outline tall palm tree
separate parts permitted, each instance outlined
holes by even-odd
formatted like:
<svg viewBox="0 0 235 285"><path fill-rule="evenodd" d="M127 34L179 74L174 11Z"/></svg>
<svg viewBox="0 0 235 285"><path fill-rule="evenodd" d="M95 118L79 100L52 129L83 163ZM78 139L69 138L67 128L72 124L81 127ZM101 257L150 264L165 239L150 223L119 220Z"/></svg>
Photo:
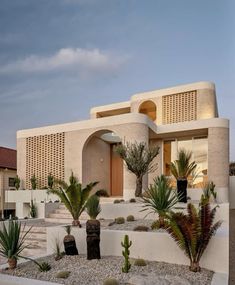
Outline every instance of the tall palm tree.
<svg viewBox="0 0 235 285"><path fill-rule="evenodd" d="M181 148L178 152L178 156L176 161L170 163L170 168L172 175L176 178L177 182L177 186L178 194L181 195L180 202L187 202L187 191L188 177L196 170L197 166L197 165L195 161L191 161L192 157L192 152L188 151L183 148Z"/></svg>
<svg viewBox="0 0 235 285"><path fill-rule="evenodd" d="M159 147L157 146L148 147L146 143L144 142L136 142L132 143L128 142L127 143L116 146L115 151L125 162L128 170L136 175L136 185L135 196L138 197L142 196L142 183L143 177L146 173L153 172L156 168L157 165L153 163L153 159L158 155L159 151Z"/></svg>
<svg viewBox="0 0 235 285"><path fill-rule="evenodd" d="M86 185L86 187L82 188L82 184L78 182L77 178L72 173L69 180L70 184L71 185L69 185L63 181L57 180L59 181L56 181L59 186L58 190L57 188L52 189L48 189L48 193L57 195L64 204L71 214L73 218L73 220L72 224L76 226L81 226L79 219L80 216L84 210L85 210L87 201L92 190L98 183L99 182L92 182Z"/></svg>
<svg viewBox="0 0 235 285"><path fill-rule="evenodd" d="M210 210L210 204L207 202L201 204L198 211L192 203L188 204L187 210L187 214L180 212L175 213L171 213L169 220L165 222L165 226L164 227L176 242L180 248L184 251L185 255L189 258L190 262L190 270L196 272L200 271L199 263L202 256L211 238L215 234L217 230L223 222L219 221L214 224L213 223L215 216L217 206Z"/></svg>

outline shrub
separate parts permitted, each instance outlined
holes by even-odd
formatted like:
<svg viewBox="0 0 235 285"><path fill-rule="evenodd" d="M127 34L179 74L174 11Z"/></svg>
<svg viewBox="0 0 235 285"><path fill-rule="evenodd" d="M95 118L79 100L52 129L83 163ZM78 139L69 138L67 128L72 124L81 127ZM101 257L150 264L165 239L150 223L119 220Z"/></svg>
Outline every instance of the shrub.
<svg viewBox="0 0 235 285"><path fill-rule="evenodd" d="M165 228L172 237L183 251L190 261L190 270L194 272L200 271L199 263L202 256L211 238L216 232L220 226L222 222L220 220L214 224L213 223L216 212L216 206L211 211L209 203L202 203L198 211L193 204L188 204L187 210L187 214L182 213L174 213L172 212L169 220L165 222Z"/></svg>
<svg viewBox="0 0 235 285"><path fill-rule="evenodd" d="M19 258L21 253L23 249L27 247L24 244L27 234L29 233L32 227L31 227L25 232L24 233L25 224L22 230L21 226L21 222L9 220L7 227L6 226L5 222L3 222L2 227L0 231L0 255L8 259L9 266L10 270L16 268L17 263L17 259Z"/></svg>
<svg viewBox="0 0 235 285"><path fill-rule="evenodd" d="M134 263L135 266L146 266L147 264L145 260L140 258L139 258L135 260Z"/></svg>
<svg viewBox="0 0 235 285"><path fill-rule="evenodd" d="M124 199L120 199L120 203L122 203L126 201Z"/></svg>
<svg viewBox="0 0 235 285"><path fill-rule="evenodd" d="M47 178L47 182L49 190L50 189L52 189L54 184L54 175L53 177L51 173L50 172Z"/></svg>
<svg viewBox="0 0 235 285"><path fill-rule="evenodd" d="M134 198L132 198L128 201L131 203L136 203L136 199Z"/></svg>
<svg viewBox="0 0 235 285"><path fill-rule="evenodd" d="M44 272L46 272L50 270L51 269L51 265L47 262L44 262L40 263L38 262L36 263L38 266L39 271Z"/></svg>
<svg viewBox="0 0 235 285"><path fill-rule="evenodd" d="M149 227L142 225L138 225L140 226L136 226L134 229L134 231L140 231L147 232L149 229Z"/></svg>
<svg viewBox="0 0 235 285"><path fill-rule="evenodd" d="M31 200L30 209L30 215L32 218L36 218L37 214L37 209L35 203L34 204L33 200Z"/></svg>
<svg viewBox="0 0 235 285"><path fill-rule="evenodd" d="M96 218L99 214L101 211L100 203L99 198L97 195L93 195L89 197L87 202L86 205L86 210L91 220L92 219L96 219Z"/></svg>
<svg viewBox="0 0 235 285"><path fill-rule="evenodd" d="M129 222L135 221L135 219L133 215L128 215L130 216L127 216L126 220Z"/></svg>
<svg viewBox="0 0 235 285"><path fill-rule="evenodd" d="M105 189L101 189L97 191L95 195L97 195L99 197L109 197L110 196L106 190Z"/></svg>
<svg viewBox="0 0 235 285"><path fill-rule="evenodd" d="M160 176L155 179L154 180L154 184L150 186L146 192L148 197L144 197L142 198L143 208L144 209L140 211L149 211L149 213L157 213L159 216L159 227L162 227L164 224L164 219L166 215L176 204L179 201L177 193L173 190L168 179L163 175Z"/></svg>
<svg viewBox="0 0 235 285"><path fill-rule="evenodd" d="M21 181L18 175L16 175L16 177L14 179L14 187L17 189L15 190L19 190L20 186L20 181Z"/></svg>
<svg viewBox="0 0 235 285"><path fill-rule="evenodd" d="M60 247L61 249L61 243L60 245L59 239L55 239L55 245L54 249L55 259L57 261L61 259L64 255L64 252L61 252Z"/></svg>
<svg viewBox="0 0 235 285"><path fill-rule="evenodd" d="M57 278L61 278L66 279L69 277L70 273L70 271L61 271L57 273L55 277Z"/></svg>
<svg viewBox="0 0 235 285"><path fill-rule="evenodd" d="M30 180L31 184L31 188L34 190L36 190L37 186L37 179L35 175L35 173L31 178Z"/></svg>
<svg viewBox="0 0 235 285"><path fill-rule="evenodd" d="M120 202L120 200L118 199L116 199L112 202L115 204L121 203Z"/></svg>
<svg viewBox="0 0 235 285"><path fill-rule="evenodd" d="M203 189L203 193L201 197L201 203L206 203L210 202L212 196L215 202L217 197L217 192L215 190L215 184L211 181L206 183L205 182Z"/></svg>
<svg viewBox="0 0 235 285"><path fill-rule="evenodd" d="M120 284L118 280L114 278L108 278L104 280L103 285L119 285Z"/></svg>
<svg viewBox="0 0 235 285"><path fill-rule="evenodd" d="M125 222L125 218L123 217L119 217L115 219L116 224L124 224Z"/></svg>

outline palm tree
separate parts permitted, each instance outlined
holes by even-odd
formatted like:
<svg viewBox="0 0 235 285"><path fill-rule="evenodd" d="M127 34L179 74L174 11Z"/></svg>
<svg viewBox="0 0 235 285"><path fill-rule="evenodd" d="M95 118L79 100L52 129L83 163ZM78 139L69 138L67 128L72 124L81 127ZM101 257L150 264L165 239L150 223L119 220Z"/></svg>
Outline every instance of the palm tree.
<svg viewBox="0 0 235 285"><path fill-rule="evenodd" d="M178 195L181 195L180 202L187 202L187 191L188 177L196 170L197 166L196 162L194 161L191 162L192 155L192 151L187 151L183 148L179 150L177 160L174 160L176 161L170 163L170 167L172 175L176 178L177 182L177 185Z"/></svg>
<svg viewBox="0 0 235 285"><path fill-rule="evenodd" d="M164 227L176 242L180 248L184 251L185 255L190 259L190 270L196 272L200 271L199 263L202 256L211 238L215 234L217 230L223 221L219 221L213 224L217 206L210 210L210 205L207 201L207 203L202 203L198 211L192 203L188 204L187 209L187 215L181 212L175 213L171 213L170 219L166 221Z"/></svg>
<svg viewBox="0 0 235 285"><path fill-rule="evenodd" d="M164 220L167 214L178 201L179 199L176 192L173 190L168 179L163 175L160 176L155 179L154 180L154 184L150 186L146 192L145 193L145 197L142 198L142 202L144 203L143 208L145 208L141 211L145 211L150 210L149 214L152 213L157 213L159 217L158 221L157 221L152 224L152 228L161 228L164 224Z"/></svg>
<svg viewBox="0 0 235 285"><path fill-rule="evenodd" d="M136 185L135 196L138 197L142 196L142 184L143 176L147 173L153 172L156 168L157 165L153 163L153 159L158 155L159 151L159 147L157 146L148 147L146 143L144 142L137 142L133 143L127 142L127 143L116 146L115 151L125 162L128 170L136 175Z"/></svg>
<svg viewBox="0 0 235 285"><path fill-rule="evenodd" d="M57 195L64 204L71 214L73 218L73 225L81 227L80 223L79 218L83 211L85 210L87 201L92 190L98 183L99 182L92 182L86 185L86 187L82 188L82 184L78 182L77 178L72 173L69 179L70 183L70 185L69 185L63 181L56 181L59 186L58 190L57 188L52 189L48 189L48 194L53 194Z"/></svg>

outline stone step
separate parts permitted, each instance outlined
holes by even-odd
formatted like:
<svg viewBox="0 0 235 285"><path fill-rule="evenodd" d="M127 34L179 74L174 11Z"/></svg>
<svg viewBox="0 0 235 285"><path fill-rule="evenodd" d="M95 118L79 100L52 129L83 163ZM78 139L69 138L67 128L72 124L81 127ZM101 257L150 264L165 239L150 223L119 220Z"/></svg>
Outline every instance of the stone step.
<svg viewBox="0 0 235 285"><path fill-rule="evenodd" d="M61 224L72 224L73 219L71 217L70 219L66 218L65 219L61 218L45 218L45 221L48 222L53 222Z"/></svg>
<svg viewBox="0 0 235 285"><path fill-rule="evenodd" d="M40 232L32 233L34 232L29 232L26 237L26 239L46 239L46 233L44 232Z"/></svg>
<svg viewBox="0 0 235 285"><path fill-rule="evenodd" d="M25 232L29 230L31 228L31 229L29 233L40 233L38 234L45 233L46 235L46 227L41 227L33 226L32 229L31 226L25 226L25 229L24 227L22 232Z"/></svg>

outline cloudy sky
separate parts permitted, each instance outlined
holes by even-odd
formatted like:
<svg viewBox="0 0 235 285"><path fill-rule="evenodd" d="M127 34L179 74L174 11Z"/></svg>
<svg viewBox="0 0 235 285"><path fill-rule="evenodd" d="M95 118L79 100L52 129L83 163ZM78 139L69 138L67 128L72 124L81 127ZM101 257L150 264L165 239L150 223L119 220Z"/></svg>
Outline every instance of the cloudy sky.
<svg viewBox="0 0 235 285"><path fill-rule="evenodd" d="M128 100L135 93L199 81L213 81L216 85L220 116L231 119L231 160L235 160L235 118L235 36L235 0L229 0L151 0L146 1L130 0L0 0L0 146L16 147L16 130L85 119L89 118L89 109L93 106Z"/></svg>

